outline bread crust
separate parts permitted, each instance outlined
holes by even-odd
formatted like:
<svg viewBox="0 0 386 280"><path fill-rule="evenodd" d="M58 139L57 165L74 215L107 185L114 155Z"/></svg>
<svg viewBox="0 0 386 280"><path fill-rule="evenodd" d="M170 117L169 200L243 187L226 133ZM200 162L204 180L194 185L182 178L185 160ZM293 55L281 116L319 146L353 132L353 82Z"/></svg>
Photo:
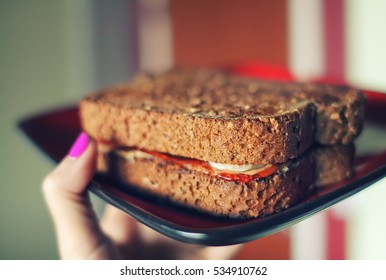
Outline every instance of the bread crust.
<svg viewBox="0 0 386 280"><path fill-rule="evenodd" d="M263 116L252 119L245 118L227 119L206 118L192 115L164 112L153 112L140 109L130 109L129 114L126 108L121 108L107 103L87 100L81 102L81 111L83 123L83 128L90 136L98 141L112 142L118 145L141 148L181 156L207 161L239 165L246 164L263 164L284 162L301 154L311 145L313 139L312 134L312 121L314 109L309 103L304 103L292 111L276 116Z"/></svg>
<svg viewBox="0 0 386 280"><path fill-rule="evenodd" d="M320 147L316 148L312 150L312 155L314 160L315 168L315 181L314 183L317 188L323 188L335 183L348 179L352 176L354 172L353 167L354 163L355 147L353 143L348 145L340 145Z"/></svg>
<svg viewBox="0 0 386 280"><path fill-rule="evenodd" d="M353 162L355 147L351 145L338 145L330 147L316 146L302 156L283 165L279 165L279 169L267 177L255 179L246 183L235 181L230 181L214 176L209 173L199 169L181 165L173 161L135 150L123 152L119 150L111 150L99 149L98 158L98 169L99 173L128 189L150 194L164 198L180 205L218 216L224 216L236 218L254 218L272 214L288 208L303 200L316 189L320 189L349 178L353 175Z"/></svg>
<svg viewBox="0 0 386 280"><path fill-rule="evenodd" d="M180 70L176 69L157 75L141 75L134 79L131 83L106 90L83 99L80 103L80 115L83 129L93 138L99 141L134 147L219 163L239 165L246 164L264 164L285 162L302 154L315 142L327 145L350 143L361 131L363 119L363 96L361 92L350 88L298 83L277 83L233 76L219 71L190 69Z"/></svg>
<svg viewBox="0 0 386 280"><path fill-rule="evenodd" d="M351 88L347 86L336 86L321 84L315 84L308 83L304 84L294 84L295 90L298 87L299 96L303 96L315 104L316 111L315 118L315 141L324 145L350 144L360 133L363 127L364 115L364 96L362 92L356 89Z"/></svg>
<svg viewBox="0 0 386 280"><path fill-rule="evenodd" d="M125 187L161 197L180 205L218 216L238 218L252 218L266 216L284 210L305 198L313 189L314 172L312 155L293 160L287 171L279 171L267 177L253 180L247 183L243 183L235 181L228 181L197 170L188 169L178 164L157 157L135 158L129 160L114 152L98 154L98 166L99 172L121 184Z"/></svg>

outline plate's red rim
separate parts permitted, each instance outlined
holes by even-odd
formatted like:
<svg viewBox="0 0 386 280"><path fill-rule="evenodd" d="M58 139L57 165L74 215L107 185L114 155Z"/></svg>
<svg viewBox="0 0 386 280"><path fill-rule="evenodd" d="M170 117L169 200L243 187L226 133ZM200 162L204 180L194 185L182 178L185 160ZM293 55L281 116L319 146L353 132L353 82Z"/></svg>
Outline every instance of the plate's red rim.
<svg viewBox="0 0 386 280"><path fill-rule="evenodd" d="M246 76L264 79L268 79L278 81L289 82L297 80L290 70L284 66L260 63L241 63L227 68L231 73L243 76ZM359 87L359 89L363 91L367 98L372 102L386 102L386 92L384 93L377 91L365 89ZM326 76L312 78L311 82L332 84L351 85L347 81L340 79L333 78Z"/></svg>
<svg viewBox="0 0 386 280"><path fill-rule="evenodd" d="M360 182L349 183L334 191L323 196L313 203L302 204L303 207L294 206L287 210L265 218L258 222L266 227L266 231L262 232L256 232L253 223L242 224L238 225L233 225L234 229L233 233L238 232L239 237L228 236L229 240L223 244L219 244L224 241L218 240L214 237L225 237L222 229L206 231L196 229L193 233L190 228L185 228L176 224L173 225L169 222L164 220L155 213L148 213L153 216L147 216L147 222L143 216L139 219L153 228L169 236L186 242L203 244L207 245L226 245L230 244L228 241L232 239L231 244L245 242L274 232L278 230L282 229L280 220L285 219L287 224L299 220L299 213L307 209L307 217L336 203L328 199L335 196L341 200L353 193L352 187L357 192L378 180L380 176L384 176L386 165L380 169L376 170L367 176L372 178L361 178ZM284 68L278 71L275 67L270 68L271 74L267 75L267 69L265 65L259 68L264 71L265 75L258 75L259 72L257 68L245 68L244 70L252 69L256 70L254 76L264 77L284 81L294 81L292 75ZM367 104L379 104L381 106L385 105L386 99L386 94L373 91L363 90L367 97ZM161 224L154 226L154 220L161 220ZM47 112L46 114L34 115L37 118L49 115ZM322 201L329 201L330 205L326 204ZM356 188L355 185L360 185L360 188ZM232 225L225 227L227 228L232 227ZM50 113L54 113L52 109Z"/></svg>

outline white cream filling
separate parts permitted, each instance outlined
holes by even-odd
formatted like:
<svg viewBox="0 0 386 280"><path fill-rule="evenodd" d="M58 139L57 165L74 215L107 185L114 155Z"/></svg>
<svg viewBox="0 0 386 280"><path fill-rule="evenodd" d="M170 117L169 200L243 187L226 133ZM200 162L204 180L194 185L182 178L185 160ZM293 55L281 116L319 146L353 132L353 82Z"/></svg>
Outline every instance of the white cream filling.
<svg viewBox="0 0 386 280"><path fill-rule="evenodd" d="M240 165L224 164L212 162L208 161L209 165L214 169L223 172L236 174L240 174L253 175L266 169L273 165L270 164L264 165L254 165L250 164ZM104 153L108 152L112 150L117 154L124 158L130 162L132 162L136 159L141 158L151 158L154 156L139 150L129 150L131 151L116 149L113 148L109 145L103 144L99 144L98 147L99 152L103 152Z"/></svg>
<svg viewBox="0 0 386 280"><path fill-rule="evenodd" d="M242 165L238 165L224 164L212 162L208 162L210 166L216 169L223 171L240 172L244 172L252 170L258 170L266 167L266 165L254 165L248 164Z"/></svg>

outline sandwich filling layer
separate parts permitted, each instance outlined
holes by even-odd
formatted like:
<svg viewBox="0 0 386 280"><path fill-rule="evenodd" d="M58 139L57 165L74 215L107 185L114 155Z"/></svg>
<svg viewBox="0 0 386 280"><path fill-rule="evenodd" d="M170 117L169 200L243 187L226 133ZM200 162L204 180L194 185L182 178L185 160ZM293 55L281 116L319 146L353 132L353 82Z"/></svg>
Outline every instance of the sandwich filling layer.
<svg viewBox="0 0 386 280"><path fill-rule="evenodd" d="M269 176L278 171L285 172L288 170L288 163L260 165L252 165L248 164L244 165L235 165L215 163L189 158L182 157L153 151L149 151L133 147L126 147L103 143L98 143L98 151L101 153L115 153L129 162L135 162L135 160L140 159L157 157L169 162L180 165L182 167L187 169L199 171L227 181L237 181L242 183L246 183L258 178L264 178Z"/></svg>

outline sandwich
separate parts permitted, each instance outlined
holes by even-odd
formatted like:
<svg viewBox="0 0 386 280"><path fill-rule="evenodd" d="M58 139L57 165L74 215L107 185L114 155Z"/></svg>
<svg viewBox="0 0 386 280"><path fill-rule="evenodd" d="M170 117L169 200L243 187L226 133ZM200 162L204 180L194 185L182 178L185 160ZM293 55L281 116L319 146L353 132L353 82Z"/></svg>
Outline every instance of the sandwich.
<svg viewBox="0 0 386 280"><path fill-rule="evenodd" d="M80 103L80 116L83 130L98 143L98 172L131 188L167 199L180 205L218 216L248 218L268 215L285 209L305 198L314 188L315 170L311 153L306 153L314 145L349 145L360 132L363 124L364 97L361 92L350 87L299 83L280 83L236 76L221 71L202 69L173 69L162 73L139 75L126 84L116 86L83 98ZM306 174L299 181L300 173Z"/></svg>

